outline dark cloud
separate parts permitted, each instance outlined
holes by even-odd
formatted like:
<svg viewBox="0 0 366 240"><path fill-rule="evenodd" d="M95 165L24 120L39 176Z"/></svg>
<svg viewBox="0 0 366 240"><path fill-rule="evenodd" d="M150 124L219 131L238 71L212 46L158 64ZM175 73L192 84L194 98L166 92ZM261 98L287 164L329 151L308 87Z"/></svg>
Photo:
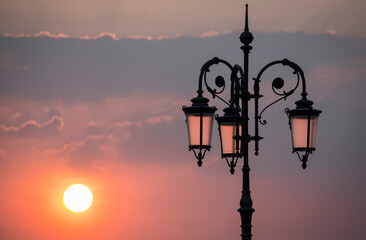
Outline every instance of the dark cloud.
<svg viewBox="0 0 366 240"><path fill-rule="evenodd" d="M42 129L47 132L58 131L63 119L65 123L62 134L52 146L48 146L48 153L67 160L70 166L78 169L109 160L130 166L147 167L163 165L178 166L189 164L196 169L196 161L192 153L188 151L184 115L179 106L191 104L189 100L195 95L200 67L207 60L217 56L234 63L242 63L242 55L238 38L239 32L222 36L203 38L185 37L155 41L129 39L113 40L108 37L93 40L40 38L20 38L0 37L0 52L4 53L0 73L0 90L2 105L2 142L6 143L4 127L17 126L20 132L29 132L27 136L36 136ZM365 171L366 165L362 151L365 136L366 108L363 100L366 51L365 40L341 38L331 35L308 35L301 33L283 33L271 34L255 33L250 65L252 78L268 61L287 58L299 64L305 72L310 99L315 100L315 107L324 110L319 119L317 149L310 157L308 169L303 171L296 155L291 153L290 132L284 109L295 107L294 102L300 97L299 92L269 109L263 116L269 122L259 130L264 139L260 143L260 154L257 158L253 153L253 144L250 145L250 158L256 195L254 195L259 210L256 216L263 225L256 229L264 229L267 219L273 233L282 226L298 227L283 234L283 239L343 239L347 234L362 239L362 230L352 230L352 226L361 222L365 208L362 204L366 199L365 190ZM205 156L203 169L195 170L210 174L229 174L225 162L219 159L219 139L215 124L213 136L213 149ZM289 69L279 68L263 76L261 90L266 96L260 103L261 109L276 98L271 93L271 79L285 71L285 79L293 77ZM45 104L25 106L28 110L6 108L8 98L36 100ZM30 114L31 110L50 116L44 121L30 122L21 127L23 123L35 118ZM300 207L293 203L288 204L286 196L277 194L276 188L299 198ZM8 71L14 66L28 66L32 66L24 71ZM310 232L316 226L316 233L297 236L302 228ZM296 224L288 222L295 210ZM1 148L0 155L8 154L10 150ZM209 103L221 107L219 101L215 99ZM250 129L253 133L253 119L249 119ZM234 177L239 178L240 165ZM285 214L281 211L288 208L292 210ZM279 214L287 219L278 220ZM20 124L10 124L17 119ZM212 75L219 72L212 68ZM51 120L55 114L60 117ZM42 141L49 142L45 136Z"/></svg>
<svg viewBox="0 0 366 240"><path fill-rule="evenodd" d="M242 63L242 57L238 38L239 32L216 37L205 38L182 37L175 39L170 39L151 41L145 40L123 39L116 41L109 38L103 38L92 40L41 38L22 38L0 37L0 52L5 56L13 56L7 64L7 58L2 59L2 66L0 70L0 95L5 96L18 96L41 99L61 98L66 100L87 99L91 100L106 96L120 96L132 91L141 90L156 91L189 92L195 90L200 67L205 61L215 56L223 58L234 63ZM298 33L262 34L257 33L253 44L254 48L251 54L251 76L269 61L286 57L300 64L306 72L317 66L327 64L349 66L349 59L357 59L362 58L365 51L364 39L345 39L330 35L309 35ZM26 65L30 67L23 70L9 71L9 68L23 69Z"/></svg>

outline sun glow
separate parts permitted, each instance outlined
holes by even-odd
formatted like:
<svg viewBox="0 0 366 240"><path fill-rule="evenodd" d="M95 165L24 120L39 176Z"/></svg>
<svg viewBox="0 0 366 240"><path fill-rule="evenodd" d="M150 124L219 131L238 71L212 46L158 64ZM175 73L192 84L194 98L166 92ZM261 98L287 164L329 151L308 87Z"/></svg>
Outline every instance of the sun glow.
<svg viewBox="0 0 366 240"><path fill-rule="evenodd" d="M86 186L82 184L76 184L69 186L65 191L63 196L63 200L64 204L68 210L69 210L76 213L80 213L86 211L91 205L93 201L93 196L91 190Z"/></svg>

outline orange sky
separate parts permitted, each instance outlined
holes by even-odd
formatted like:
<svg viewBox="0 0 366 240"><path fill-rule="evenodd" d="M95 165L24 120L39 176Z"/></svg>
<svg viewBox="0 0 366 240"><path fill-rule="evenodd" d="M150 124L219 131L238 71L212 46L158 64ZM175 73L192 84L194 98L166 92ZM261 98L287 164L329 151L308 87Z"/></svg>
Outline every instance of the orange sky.
<svg viewBox="0 0 366 240"><path fill-rule="evenodd" d="M193 1L184 2L106 1L90 1L87 8L84 1L18 1L4 1L0 13L0 127L0 239L13 240L73 240L157 239L162 240L235 239L240 237L240 219L238 211L241 187L240 162L233 177L220 157L217 127L215 122L212 142L213 148L206 156L202 168L198 168L193 155L187 148L187 132L181 107L188 104L195 94L200 67L207 60L217 56L238 64L242 63L238 29L242 28L242 1L221 2ZM309 158L308 168L304 171L296 156L291 151L291 139L284 108L293 107L299 93L276 105L263 116L268 122L260 131L264 139L260 144L260 155L255 158L251 144L250 156L252 197L254 201L253 228L254 239L317 240L365 239L363 217L366 213L365 170L366 166L362 152L365 132L366 108L364 99L366 66L365 34L360 26L362 0L347 5L342 1L323 2L263 1L254 4L250 2L250 27L255 36L249 72L250 79L269 61L286 57L296 62L304 69L310 98L323 112L319 119L317 149ZM62 204L62 194L68 186L76 183L88 185L93 192L94 202L89 210L81 214L70 213ZM263 75L261 108L275 99L271 94L271 82L284 68L279 68ZM293 83L291 71L284 71L284 79ZM226 77L227 72L212 70L210 77L217 73ZM221 109L222 105L215 99L209 102ZM253 122L251 118L249 130L253 133Z"/></svg>

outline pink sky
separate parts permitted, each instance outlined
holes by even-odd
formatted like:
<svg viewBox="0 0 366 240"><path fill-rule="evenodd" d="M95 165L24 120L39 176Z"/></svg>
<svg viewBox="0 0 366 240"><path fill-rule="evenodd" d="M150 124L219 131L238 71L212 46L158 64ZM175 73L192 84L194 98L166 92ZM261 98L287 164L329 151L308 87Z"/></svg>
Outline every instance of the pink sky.
<svg viewBox="0 0 366 240"><path fill-rule="evenodd" d="M95 0L63 0L49 1L35 0L31 1L23 0L2 0L0 14L0 33L21 34L34 34L42 31L46 31L56 34L64 34L72 36L95 36L105 32L110 32L119 37L138 36L150 36L156 38L160 36L192 35L197 36L210 31L222 32L240 30L243 22L243 11L242 4L249 3L252 17L251 22L256 31L269 32L287 31L292 32L299 31L311 34L318 33L330 33L342 36L366 37L364 12L366 6L363 0L325 0L321 1L313 0L303 1L281 0L277 1L269 0L263 0L259 1L249 0L245 2L234 0L225 1L211 0L203 0L199 1L191 0L184 1L172 0L138 1L130 0L126 1L112 0L99 1Z"/></svg>
<svg viewBox="0 0 366 240"><path fill-rule="evenodd" d="M242 26L243 10L241 1L179 1L88 1L87 8L84 1L17 1L2 1L0 15L0 145L0 239L18 240L29 239L127 240L157 239L161 240L240 239L240 219L238 211L241 187L240 162L235 175L231 176L225 162L220 158L217 125L214 125L212 151L206 154L202 168L198 168L192 152L188 152L186 127L181 107L189 104L196 91L199 69L205 61L217 56L241 65L242 55L238 38ZM250 149L251 185L255 211L253 215L253 239L316 240L366 239L364 230L366 166L362 152L365 132L366 108L364 99L366 66L364 20L358 13L364 4L361 0L348 5L343 1L302 2L284 1L250 1L250 28L255 33L249 75L251 80L267 62L285 57L298 63L305 71L310 99L315 101L315 107L324 110L319 119L317 149L309 158L309 167L304 172L296 156L291 153L291 139L284 108L293 107L299 93L269 110L263 116L269 123L260 130L264 140L260 143L260 157L254 157L252 144ZM73 183L83 183L90 187L94 195L93 206L83 214L70 213L62 204L62 192ZM281 68L263 75L263 106L274 99L270 94L270 84ZM291 83L292 73L287 71L283 78ZM223 107L216 99L209 104Z"/></svg>

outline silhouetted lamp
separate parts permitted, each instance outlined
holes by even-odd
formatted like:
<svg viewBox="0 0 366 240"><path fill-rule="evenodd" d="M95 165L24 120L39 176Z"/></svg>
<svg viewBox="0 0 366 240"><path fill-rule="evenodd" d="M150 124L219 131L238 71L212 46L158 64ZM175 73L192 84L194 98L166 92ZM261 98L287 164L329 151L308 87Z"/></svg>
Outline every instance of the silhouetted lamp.
<svg viewBox="0 0 366 240"><path fill-rule="evenodd" d="M246 5L245 24L244 32L240 36L241 46L244 56L244 63L243 68L239 65L233 65L222 59L215 57L203 64L198 81L198 96L192 99L192 107L182 106L185 114L188 132L189 150L193 151L200 167L206 152L211 149L211 139L214 114L217 109L208 105L209 100L202 96L204 86L212 97L220 100L226 105L223 116L215 116L219 129L221 148L221 157L225 159L230 168L232 174L239 158L243 159L242 195L238 211L241 217L242 240L252 240L252 234L252 215L254 211L249 182L249 143L254 143L254 154L259 155L259 141L263 139L259 133L259 126L268 123L261 118L265 110L282 100L286 99L293 94L298 87L302 86L302 99L296 102L296 108L292 110L286 109L291 131L293 152L297 154L302 163L302 167L306 169L306 164L309 154L315 151L316 134L318 118L321 111L312 108L313 102L307 99L306 84L303 70L295 63L286 59L273 61L265 65L254 79L253 90L249 91L249 54L252 48L251 43L254 39L248 28L248 5ZM290 67L297 79L296 84L285 86L285 81L279 76L272 81L272 92L279 97L260 110L259 101L263 96L260 92L261 75L269 68L276 65ZM220 96L225 90L225 79L220 75L215 78L214 86L208 77L211 67L219 64L225 66L230 70L230 100L227 101ZM253 102L254 112L249 112L249 102ZM249 128L250 118L254 123L254 128ZM248 113L254 114L251 118ZM255 132L250 134L250 130Z"/></svg>
<svg viewBox="0 0 366 240"><path fill-rule="evenodd" d="M286 113L288 114L290 127L291 131L292 140L293 152L296 152L302 162L302 166L305 170L308 156L313 151L315 151L317 125L319 114L323 111L317 110L312 108L313 102L305 98L296 102L296 109L290 110L286 108ZM300 156L300 152L304 152L304 156Z"/></svg>
<svg viewBox="0 0 366 240"><path fill-rule="evenodd" d="M216 115L216 119L219 127L219 131L221 147L221 157L226 159L227 163L230 168L230 171L233 175L234 169L236 165L237 159L242 156L240 151L241 149L241 144L240 137L242 129L241 128L240 114L238 112L235 107L231 106L224 109L224 115L220 117Z"/></svg>
<svg viewBox="0 0 366 240"><path fill-rule="evenodd" d="M185 106L182 108L186 116L186 120L188 133L189 148L190 152L192 149L195 155L198 160L198 166L202 166L202 160L207 150L209 151L211 147L211 143L213 122L214 114L217 108L208 106L209 99L207 99L200 94L191 100L193 106L187 107Z"/></svg>

